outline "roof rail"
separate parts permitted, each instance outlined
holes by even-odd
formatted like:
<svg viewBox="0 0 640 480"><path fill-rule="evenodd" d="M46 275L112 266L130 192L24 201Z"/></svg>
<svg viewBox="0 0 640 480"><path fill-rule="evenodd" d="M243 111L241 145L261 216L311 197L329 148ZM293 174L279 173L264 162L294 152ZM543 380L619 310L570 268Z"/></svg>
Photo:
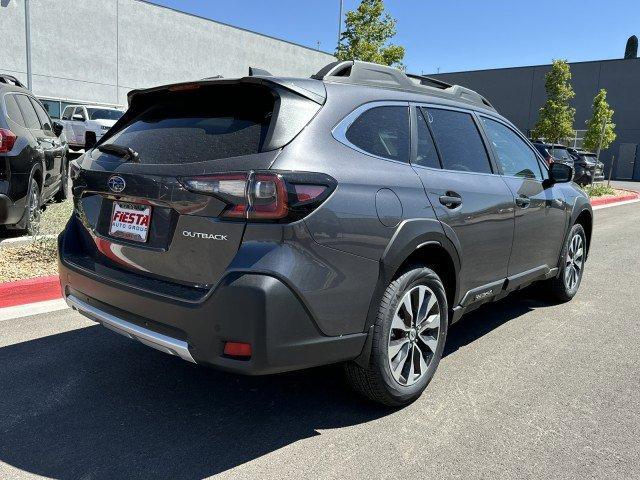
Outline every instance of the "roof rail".
<svg viewBox="0 0 640 480"><path fill-rule="evenodd" d="M381 86L401 88L412 87L412 83L405 74L396 68L367 62L350 60L330 63L313 76L314 79L323 80L329 77L348 77L352 82L377 84Z"/></svg>
<svg viewBox="0 0 640 480"><path fill-rule="evenodd" d="M453 86L453 85L443 81L430 77L422 75L414 74L407 73L406 76L410 78L419 80L421 84L429 83L438 88L446 89Z"/></svg>
<svg viewBox="0 0 640 480"><path fill-rule="evenodd" d="M17 78L11 75L5 74L0 73L0 82L8 84L10 83L14 84L14 85L22 88L26 88Z"/></svg>
<svg viewBox="0 0 640 480"><path fill-rule="evenodd" d="M330 78L345 82L414 91L425 93L424 88L435 88L459 99L488 108L494 109L491 103L481 95L470 89L457 85L453 85L435 78L413 74L406 74L397 68L361 61L352 60L348 61L339 61L328 64L311 78L323 81Z"/></svg>

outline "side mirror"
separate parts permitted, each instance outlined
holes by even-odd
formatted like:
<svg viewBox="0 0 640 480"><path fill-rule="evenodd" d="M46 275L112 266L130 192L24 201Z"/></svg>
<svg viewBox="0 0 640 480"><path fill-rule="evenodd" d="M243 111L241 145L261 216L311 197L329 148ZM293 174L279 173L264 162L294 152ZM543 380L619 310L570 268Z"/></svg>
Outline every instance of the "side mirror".
<svg viewBox="0 0 640 480"><path fill-rule="evenodd" d="M55 135L59 137L62 134L63 130L63 125L58 122L53 121L53 131Z"/></svg>
<svg viewBox="0 0 640 480"><path fill-rule="evenodd" d="M84 117L80 114L75 114L72 116L72 120L79 121L84 121Z"/></svg>
<svg viewBox="0 0 640 480"><path fill-rule="evenodd" d="M561 163L555 162L550 165L549 170L549 178L548 182L550 186L551 185L557 183L566 183L571 181L573 176L573 169L571 166Z"/></svg>

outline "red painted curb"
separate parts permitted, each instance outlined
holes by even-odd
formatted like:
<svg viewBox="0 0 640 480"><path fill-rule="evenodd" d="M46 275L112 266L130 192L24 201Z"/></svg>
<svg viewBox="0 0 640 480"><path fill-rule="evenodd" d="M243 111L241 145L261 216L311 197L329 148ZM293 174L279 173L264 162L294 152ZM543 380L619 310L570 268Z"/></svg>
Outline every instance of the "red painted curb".
<svg viewBox="0 0 640 480"><path fill-rule="evenodd" d="M4 283L0 283L0 308L27 304L37 302L61 298L61 293L59 279L57 275L55 276L39 277L31 279Z"/></svg>
<svg viewBox="0 0 640 480"><path fill-rule="evenodd" d="M634 200L640 198L640 193L634 192L629 191L629 194L615 197L597 198L591 199L591 205L594 206L604 205L608 204L621 202L625 201Z"/></svg>

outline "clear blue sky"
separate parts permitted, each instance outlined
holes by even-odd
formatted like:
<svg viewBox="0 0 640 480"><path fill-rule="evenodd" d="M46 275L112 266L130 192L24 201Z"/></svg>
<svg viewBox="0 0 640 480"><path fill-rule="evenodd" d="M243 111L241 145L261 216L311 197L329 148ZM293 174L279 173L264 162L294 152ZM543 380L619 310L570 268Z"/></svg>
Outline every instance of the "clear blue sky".
<svg viewBox="0 0 640 480"><path fill-rule="evenodd" d="M405 65L410 72L420 73L445 72L549 63L554 58L565 58L572 62L623 57L626 40L632 33L640 37L640 0L386 0L387 9L398 21L395 42L406 47ZM153 0L154 3L315 48L319 40L321 50L333 53L337 39L339 0ZM345 10L354 9L359 4L359 0L344 0Z"/></svg>

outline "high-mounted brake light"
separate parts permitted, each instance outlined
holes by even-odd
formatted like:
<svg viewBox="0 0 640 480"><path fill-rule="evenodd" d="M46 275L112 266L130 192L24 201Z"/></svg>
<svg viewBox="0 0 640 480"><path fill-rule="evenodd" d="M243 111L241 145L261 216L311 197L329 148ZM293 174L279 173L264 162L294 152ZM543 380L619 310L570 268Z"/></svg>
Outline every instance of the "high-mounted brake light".
<svg viewBox="0 0 640 480"><path fill-rule="evenodd" d="M183 186L191 191L215 196L226 202L227 206L220 216L227 218L267 221L294 220L305 216L326 199L331 189L335 184L335 180L320 174L307 173L301 174L289 172L282 173L269 171L261 172L249 172L221 174L183 178L179 179ZM315 178L319 184L313 184Z"/></svg>
<svg viewBox="0 0 640 480"><path fill-rule="evenodd" d="M11 130L7 129L0 128L0 153L6 153L12 150L13 147L17 138L17 137Z"/></svg>
<svg viewBox="0 0 640 480"><path fill-rule="evenodd" d="M170 86L168 89L170 91L182 91L195 90L200 88L200 84L191 83L189 84L182 84Z"/></svg>

